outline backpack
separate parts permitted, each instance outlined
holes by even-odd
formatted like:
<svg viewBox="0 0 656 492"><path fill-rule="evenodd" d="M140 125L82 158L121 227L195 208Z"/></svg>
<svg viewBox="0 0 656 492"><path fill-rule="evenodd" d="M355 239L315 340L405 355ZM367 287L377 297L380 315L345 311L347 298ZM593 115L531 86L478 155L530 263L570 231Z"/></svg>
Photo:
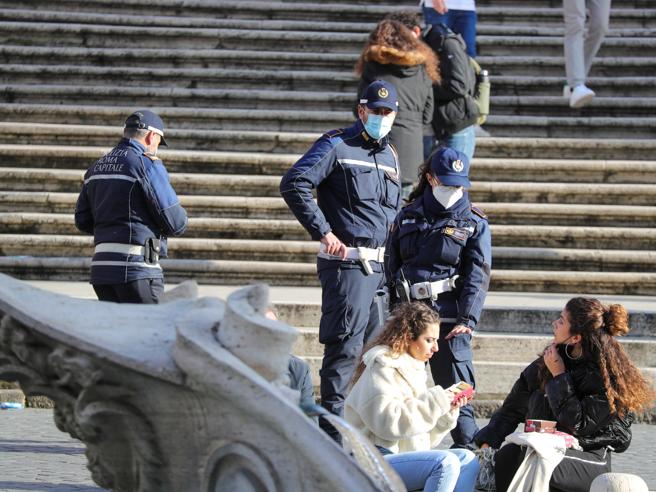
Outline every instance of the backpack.
<svg viewBox="0 0 656 492"><path fill-rule="evenodd" d="M467 56L469 63L473 70L476 76L475 88L472 98L478 110L478 118L476 122L479 126L483 124L489 114L490 91L491 85L488 76L487 70L483 70L477 61L469 56ZM464 46L465 43L460 34L456 33L443 23L433 25L429 25L425 30L422 37L440 57L445 43L449 39L455 38ZM435 43L436 39L439 39L439 43ZM431 31L435 34L431 37Z"/></svg>

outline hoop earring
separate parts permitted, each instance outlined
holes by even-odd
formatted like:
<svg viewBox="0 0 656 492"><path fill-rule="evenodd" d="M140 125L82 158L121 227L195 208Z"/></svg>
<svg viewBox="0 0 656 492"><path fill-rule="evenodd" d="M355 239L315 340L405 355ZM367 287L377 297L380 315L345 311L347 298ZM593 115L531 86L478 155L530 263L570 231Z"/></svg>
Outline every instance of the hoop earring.
<svg viewBox="0 0 656 492"><path fill-rule="evenodd" d="M565 346L565 353L567 357L571 360L577 360L581 358L582 356L582 351L581 354L577 357L573 357L569 354L569 350L568 350L571 344L568 342Z"/></svg>

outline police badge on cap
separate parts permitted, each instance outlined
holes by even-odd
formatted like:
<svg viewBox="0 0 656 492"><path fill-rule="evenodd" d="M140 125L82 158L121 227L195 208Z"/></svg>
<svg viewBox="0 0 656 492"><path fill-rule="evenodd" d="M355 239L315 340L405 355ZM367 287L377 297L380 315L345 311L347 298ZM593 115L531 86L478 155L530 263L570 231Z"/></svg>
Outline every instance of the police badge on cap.
<svg viewBox="0 0 656 492"><path fill-rule="evenodd" d="M376 80L369 85L362 93L362 97L359 102L366 105L368 109L373 109L383 107L395 112L398 112L398 99L396 89L393 84L383 80Z"/></svg>

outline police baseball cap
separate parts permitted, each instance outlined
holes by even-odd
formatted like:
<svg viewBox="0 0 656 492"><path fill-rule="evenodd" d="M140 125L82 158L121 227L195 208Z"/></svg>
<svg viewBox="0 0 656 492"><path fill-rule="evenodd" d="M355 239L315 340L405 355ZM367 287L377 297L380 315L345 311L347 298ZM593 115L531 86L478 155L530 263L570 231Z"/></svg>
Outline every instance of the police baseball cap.
<svg viewBox="0 0 656 492"><path fill-rule="evenodd" d="M365 104L367 108L372 109L384 107L396 112L398 112L398 100L396 88L393 84L383 80L376 80L369 85L364 91L360 100L360 104Z"/></svg>
<svg viewBox="0 0 656 492"><path fill-rule="evenodd" d="M467 155L459 151L449 147L441 147L432 155L430 163L430 169L432 174L439 179L440 183L447 186L462 186L468 189L471 185L468 175L470 164Z"/></svg>
<svg viewBox="0 0 656 492"><path fill-rule="evenodd" d="M134 112L125 120L125 128L136 128L144 130L148 130L160 135L161 139L160 145L164 146L168 146L164 138L164 124L162 119L155 113L149 110L142 109Z"/></svg>

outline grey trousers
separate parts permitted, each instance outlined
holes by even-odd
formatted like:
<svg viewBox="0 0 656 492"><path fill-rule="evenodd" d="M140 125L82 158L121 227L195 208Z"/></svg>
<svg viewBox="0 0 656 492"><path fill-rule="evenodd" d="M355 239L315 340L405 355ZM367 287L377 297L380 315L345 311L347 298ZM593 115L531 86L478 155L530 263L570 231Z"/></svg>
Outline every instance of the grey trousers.
<svg viewBox="0 0 656 492"><path fill-rule="evenodd" d="M563 6L565 26L564 49L567 83L572 88L585 83L592 64L593 59L597 53L608 31L611 0L563 0ZM585 34L586 6L589 12L589 20L587 33Z"/></svg>

